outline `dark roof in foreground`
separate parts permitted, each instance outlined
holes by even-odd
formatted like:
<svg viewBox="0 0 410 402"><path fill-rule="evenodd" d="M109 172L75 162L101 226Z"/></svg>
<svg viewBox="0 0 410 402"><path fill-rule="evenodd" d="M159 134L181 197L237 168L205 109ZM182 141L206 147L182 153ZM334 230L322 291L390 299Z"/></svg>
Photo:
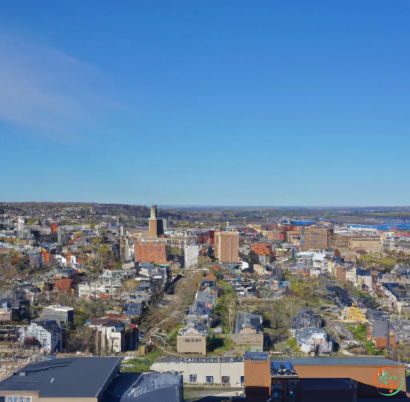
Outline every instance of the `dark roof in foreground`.
<svg viewBox="0 0 410 402"><path fill-rule="evenodd" d="M310 358L295 358L285 359L290 361L294 366L308 366L312 365L317 366L365 366L403 366L403 364L382 357L320 357L314 357Z"/></svg>
<svg viewBox="0 0 410 402"><path fill-rule="evenodd" d="M182 376L177 373L164 373L146 372L144 373L119 373L113 381L112 386L106 393L102 402L134 402L132 401L145 402L163 401L170 402L179 402L183 401L182 380Z"/></svg>
<svg viewBox="0 0 410 402"><path fill-rule="evenodd" d="M114 377L119 372L122 358L110 357L77 357L58 359L32 364L20 370L0 383L0 391L39 391L39 397L58 398L62 397L71 398L95 398L99 396L104 389L104 385Z"/></svg>

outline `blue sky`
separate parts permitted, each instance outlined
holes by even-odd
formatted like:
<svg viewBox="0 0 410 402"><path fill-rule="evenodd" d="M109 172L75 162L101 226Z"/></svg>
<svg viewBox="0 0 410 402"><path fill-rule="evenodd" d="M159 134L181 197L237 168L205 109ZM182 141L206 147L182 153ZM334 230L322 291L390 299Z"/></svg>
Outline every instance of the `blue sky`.
<svg viewBox="0 0 410 402"><path fill-rule="evenodd" d="M2 2L0 18L0 146L2 157L0 172L0 201L88 201L139 204L230 205L409 205L410 85L410 2L406 0L385 1L271 0L161 0L116 2L110 0L32 1Z"/></svg>

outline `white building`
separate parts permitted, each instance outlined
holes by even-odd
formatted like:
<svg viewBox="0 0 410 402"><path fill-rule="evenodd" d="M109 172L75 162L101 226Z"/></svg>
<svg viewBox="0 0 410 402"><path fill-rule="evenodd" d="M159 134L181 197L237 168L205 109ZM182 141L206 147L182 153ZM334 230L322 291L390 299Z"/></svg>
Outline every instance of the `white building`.
<svg viewBox="0 0 410 402"><path fill-rule="evenodd" d="M185 244L184 247L184 266L185 268L189 268L197 265L198 263L199 249L199 245L191 245Z"/></svg>
<svg viewBox="0 0 410 402"><path fill-rule="evenodd" d="M231 358L185 358L169 357L156 362L151 366L151 370L159 372L165 372L174 371L182 374L184 383L201 384L228 384L232 387L241 387L244 382L244 364L243 360Z"/></svg>
<svg viewBox="0 0 410 402"><path fill-rule="evenodd" d="M374 288L373 287L372 280L372 276L370 275L357 275L357 284L358 286L365 285L370 289Z"/></svg>
<svg viewBox="0 0 410 402"><path fill-rule="evenodd" d="M20 335L20 341L23 342L27 338L36 338L40 343L42 348L47 352L62 352L62 331L60 327L56 324L44 323L33 323L27 326L22 327L19 329Z"/></svg>
<svg viewBox="0 0 410 402"><path fill-rule="evenodd" d="M122 340L123 334L123 327L105 326L98 326L90 325L91 328L95 328L100 334L100 345L102 351L107 353L119 353L123 351L123 344Z"/></svg>
<svg viewBox="0 0 410 402"><path fill-rule="evenodd" d="M19 218L17 220L17 231L23 231L24 227L24 220L25 219Z"/></svg>
<svg viewBox="0 0 410 402"><path fill-rule="evenodd" d="M327 332L320 328L305 328L296 330L296 338L297 344L304 353L308 353L329 354L332 350L332 342Z"/></svg>
<svg viewBox="0 0 410 402"><path fill-rule="evenodd" d="M83 297L90 298L88 297L96 298L100 298L101 295L107 295L112 296L118 293L122 285L122 281L118 279L104 279L106 280L101 279L100 281L91 283L82 283L78 284L78 296Z"/></svg>
<svg viewBox="0 0 410 402"><path fill-rule="evenodd" d="M353 284L357 282L357 271L356 267L352 267L351 269L346 270L346 281L349 281L353 283Z"/></svg>

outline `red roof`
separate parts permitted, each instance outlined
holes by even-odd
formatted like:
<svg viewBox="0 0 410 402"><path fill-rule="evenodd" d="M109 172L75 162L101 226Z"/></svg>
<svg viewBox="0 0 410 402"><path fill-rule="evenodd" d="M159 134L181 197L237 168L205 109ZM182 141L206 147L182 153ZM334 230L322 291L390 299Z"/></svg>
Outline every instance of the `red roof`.
<svg viewBox="0 0 410 402"><path fill-rule="evenodd" d="M215 275L211 274L208 274L204 279L204 281L215 281L216 279Z"/></svg>

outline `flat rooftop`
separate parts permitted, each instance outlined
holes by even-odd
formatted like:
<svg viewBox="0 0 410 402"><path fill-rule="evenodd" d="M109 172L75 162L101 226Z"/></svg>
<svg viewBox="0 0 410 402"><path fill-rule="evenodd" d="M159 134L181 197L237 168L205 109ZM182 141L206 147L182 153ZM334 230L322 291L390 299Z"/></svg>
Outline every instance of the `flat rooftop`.
<svg viewBox="0 0 410 402"><path fill-rule="evenodd" d="M383 357L340 357L313 357L311 358L290 358L285 360L289 361L293 366L383 366L403 366L403 364L387 359Z"/></svg>

